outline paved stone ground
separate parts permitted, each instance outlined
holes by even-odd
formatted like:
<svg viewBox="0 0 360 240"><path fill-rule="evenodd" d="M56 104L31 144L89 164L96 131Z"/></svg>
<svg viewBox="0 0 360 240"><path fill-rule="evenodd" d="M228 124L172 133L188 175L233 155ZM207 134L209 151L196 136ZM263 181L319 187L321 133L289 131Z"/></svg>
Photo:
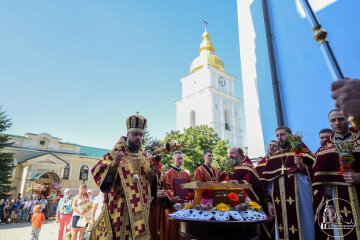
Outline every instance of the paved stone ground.
<svg viewBox="0 0 360 240"><path fill-rule="evenodd" d="M10 224L0 225L0 240L29 240L30 238L31 224L30 222L26 222L24 223L14 223ZM58 224L56 224L55 220L47 220L42 224L42 228L41 228L39 240L57 240L58 236Z"/></svg>

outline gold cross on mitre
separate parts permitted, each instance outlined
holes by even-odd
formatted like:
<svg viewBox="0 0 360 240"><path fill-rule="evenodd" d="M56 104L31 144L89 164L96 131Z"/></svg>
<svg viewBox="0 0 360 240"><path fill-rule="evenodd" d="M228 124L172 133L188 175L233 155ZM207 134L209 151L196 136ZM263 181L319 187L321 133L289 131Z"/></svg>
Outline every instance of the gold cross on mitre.
<svg viewBox="0 0 360 240"><path fill-rule="evenodd" d="M205 32L207 30L207 26L208 22L206 20L206 16L204 20L201 20L204 22L205 26Z"/></svg>
<svg viewBox="0 0 360 240"><path fill-rule="evenodd" d="M139 111L136 111L136 114L139 115Z"/></svg>

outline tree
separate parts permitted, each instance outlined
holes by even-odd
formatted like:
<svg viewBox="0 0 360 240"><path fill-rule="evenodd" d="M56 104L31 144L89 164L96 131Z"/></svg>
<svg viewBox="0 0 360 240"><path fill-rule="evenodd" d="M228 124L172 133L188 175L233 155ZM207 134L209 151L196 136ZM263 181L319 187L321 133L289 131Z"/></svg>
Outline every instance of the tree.
<svg viewBox="0 0 360 240"><path fill-rule="evenodd" d="M184 133L180 133L180 131L172 131L165 136L164 142L168 142L172 140L183 141L185 142L186 148L182 150L184 158L183 164L183 168L188 169L192 175L197 167L203 163L203 150L209 149L213 151L214 155L214 160L213 165L218 168L222 169L222 165L225 159L227 159L227 151L228 147L225 141L220 138L217 133L215 133L214 129L205 125L200 125L198 126L192 127L184 129ZM172 165L172 155L165 155L163 160L163 164L170 166Z"/></svg>
<svg viewBox="0 0 360 240"><path fill-rule="evenodd" d="M3 149L12 145L9 141L10 140L9 136L4 134L3 132L7 130L11 125L11 122L4 111L2 111L2 106L0 106L0 170L1 168L0 175L0 199L3 199L8 197L10 195L6 194L15 188L11 188L11 182L10 180L13 167L13 154L11 153L7 153L3 152Z"/></svg>
<svg viewBox="0 0 360 240"><path fill-rule="evenodd" d="M151 136L147 126L146 125L142 141L142 147L143 149L147 149L147 148L154 140L152 136Z"/></svg>

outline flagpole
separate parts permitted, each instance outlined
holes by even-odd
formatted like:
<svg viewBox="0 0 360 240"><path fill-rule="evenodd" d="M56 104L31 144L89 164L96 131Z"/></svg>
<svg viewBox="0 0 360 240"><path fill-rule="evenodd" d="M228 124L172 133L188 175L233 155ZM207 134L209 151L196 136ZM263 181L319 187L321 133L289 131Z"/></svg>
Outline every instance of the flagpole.
<svg viewBox="0 0 360 240"><path fill-rule="evenodd" d="M314 40L318 42L322 53L324 57L329 70L333 80L334 81L340 80L344 78L343 74L339 66L328 41L326 40L327 34L325 30L321 28L321 24L319 22L308 1L309 0L299 0L310 23L314 32ZM349 116L348 119L352 126L358 130L360 129L360 119L357 119L352 116Z"/></svg>
<svg viewBox="0 0 360 240"><path fill-rule="evenodd" d="M309 3L308 0L300 0L301 3L307 17L311 25L314 32L314 40L318 42L322 53L324 57L327 64L329 70L334 81L336 81L344 78L344 77L335 57L329 43L326 39L327 35L327 32L323 29L321 29L321 25L318 20Z"/></svg>

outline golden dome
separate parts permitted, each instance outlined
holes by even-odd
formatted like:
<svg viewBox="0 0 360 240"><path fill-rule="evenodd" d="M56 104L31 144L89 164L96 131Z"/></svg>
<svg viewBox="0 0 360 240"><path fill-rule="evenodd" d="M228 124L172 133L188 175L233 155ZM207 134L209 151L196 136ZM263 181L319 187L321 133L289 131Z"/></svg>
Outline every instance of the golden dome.
<svg viewBox="0 0 360 240"><path fill-rule="evenodd" d="M205 27L205 31L202 36L203 39L200 45L199 54L199 56L195 59L193 61L190 68L190 74L206 65L210 65L224 71L224 65L221 59L218 57L214 55L215 50L209 38L209 34Z"/></svg>

